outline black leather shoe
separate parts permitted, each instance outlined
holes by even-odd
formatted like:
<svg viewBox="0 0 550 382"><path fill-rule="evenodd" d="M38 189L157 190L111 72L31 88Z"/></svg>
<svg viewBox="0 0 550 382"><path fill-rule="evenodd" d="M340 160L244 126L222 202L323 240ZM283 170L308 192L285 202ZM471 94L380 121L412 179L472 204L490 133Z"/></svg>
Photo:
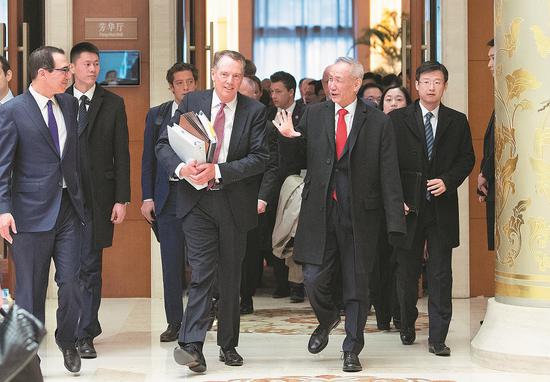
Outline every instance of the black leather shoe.
<svg viewBox="0 0 550 382"><path fill-rule="evenodd" d="M78 373L81 368L81 359L77 350L76 347L69 347L61 349L63 356L64 361L64 365L67 370L72 373Z"/></svg>
<svg viewBox="0 0 550 382"><path fill-rule="evenodd" d="M356 354L352 352L344 351L343 354L343 366L342 370L345 372L358 372L362 370L362 367L357 354Z"/></svg>
<svg viewBox="0 0 550 382"><path fill-rule="evenodd" d="M416 337L415 328L401 328L400 333L400 338L403 345L412 345L415 341Z"/></svg>
<svg viewBox="0 0 550 382"><path fill-rule="evenodd" d="M97 357L97 353L93 344L93 339L91 338L86 338L78 340L77 341L76 345L80 358L85 359L94 359Z"/></svg>
<svg viewBox="0 0 550 382"><path fill-rule="evenodd" d="M197 373L201 373L205 372L207 368L204 356L201 350L197 344L193 343L188 343L190 344L180 345L174 349L174 358L176 362L181 365L188 366L190 370Z"/></svg>
<svg viewBox="0 0 550 382"><path fill-rule="evenodd" d="M377 321L377 327L379 330L388 331L390 330L390 323L378 323Z"/></svg>
<svg viewBox="0 0 550 382"><path fill-rule="evenodd" d="M445 345L445 343L430 343L429 346L429 352L434 354L437 356L450 356L451 352L450 348Z"/></svg>
<svg viewBox="0 0 550 382"><path fill-rule="evenodd" d="M243 359L237 352L235 348L231 348L226 350L220 348L219 356L219 360L229 366L242 366L243 364Z"/></svg>
<svg viewBox="0 0 550 382"><path fill-rule="evenodd" d="M340 317L338 317L332 324L327 327L324 327L320 325L315 329L310 338L308 345L308 351L313 354L316 354L320 352L327 346L329 339L329 335L332 330L337 327L340 322Z"/></svg>
<svg viewBox="0 0 550 382"><path fill-rule="evenodd" d="M273 293L272 296L272 298L276 299L283 298L290 296L290 291L288 287L284 288L281 288L277 287Z"/></svg>
<svg viewBox="0 0 550 382"><path fill-rule="evenodd" d="M240 314L243 315L251 314L254 312L253 303L252 297L241 297L240 306Z"/></svg>
<svg viewBox="0 0 550 382"><path fill-rule="evenodd" d="M160 336L160 342L172 342L177 340L179 335L179 331L181 326L180 322L176 324L168 324L167 328Z"/></svg>
<svg viewBox="0 0 550 382"><path fill-rule="evenodd" d="M393 324L395 328L395 329L400 330L401 326L401 324L400 320L396 319L393 319Z"/></svg>
<svg viewBox="0 0 550 382"><path fill-rule="evenodd" d="M290 302L293 303L300 303L305 301L305 294L304 285L303 283L299 284L290 282Z"/></svg>

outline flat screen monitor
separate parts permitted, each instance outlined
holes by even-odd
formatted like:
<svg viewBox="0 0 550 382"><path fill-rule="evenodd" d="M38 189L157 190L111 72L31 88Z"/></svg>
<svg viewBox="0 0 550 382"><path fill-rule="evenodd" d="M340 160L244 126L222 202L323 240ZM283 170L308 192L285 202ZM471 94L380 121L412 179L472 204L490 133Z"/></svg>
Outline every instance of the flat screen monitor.
<svg viewBox="0 0 550 382"><path fill-rule="evenodd" d="M100 59L100 71L97 80L102 86L135 86L140 84L140 51L136 50L101 50L99 55Z"/></svg>

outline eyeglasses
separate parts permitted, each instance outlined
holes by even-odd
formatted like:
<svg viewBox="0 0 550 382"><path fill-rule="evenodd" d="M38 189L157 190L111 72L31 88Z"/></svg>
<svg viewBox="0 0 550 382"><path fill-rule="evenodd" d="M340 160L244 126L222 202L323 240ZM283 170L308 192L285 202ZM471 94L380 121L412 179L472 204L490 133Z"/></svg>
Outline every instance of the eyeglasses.
<svg viewBox="0 0 550 382"><path fill-rule="evenodd" d="M418 82L418 83L425 86L429 86L433 85L437 87L442 86L444 83L444 81L440 80L432 80L434 81L428 80L422 80Z"/></svg>
<svg viewBox="0 0 550 382"><path fill-rule="evenodd" d="M49 71L54 71L52 70L64 72L65 74L69 72L70 71L70 67L68 66L64 66L66 67L58 68L53 68Z"/></svg>

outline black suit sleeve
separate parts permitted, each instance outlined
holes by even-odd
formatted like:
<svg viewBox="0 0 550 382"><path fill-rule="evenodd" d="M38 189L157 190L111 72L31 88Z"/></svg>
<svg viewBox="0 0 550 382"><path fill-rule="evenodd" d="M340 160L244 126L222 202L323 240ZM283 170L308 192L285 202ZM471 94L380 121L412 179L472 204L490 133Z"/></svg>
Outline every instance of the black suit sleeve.
<svg viewBox="0 0 550 382"><path fill-rule="evenodd" d="M179 123L179 117L184 113L188 111L188 107L189 97L184 97L174 115L168 124L161 126L155 149L156 155L159 162L170 176L175 176L179 177L179 175L175 174L175 170L182 161L171 147L169 142L167 130L167 125L171 125L175 123Z"/></svg>
<svg viewBox="0 0 550 382"><path fill-rule="evenodd" d="M156 142L154 141L155 135L155 127L154 122L157 114L154 108L148 111L146 118L144 133L144 139L142 157L142 169L141 173L142 195L142 200L150 199L154 199L155 170L156 164L155 148Z"/></svg>
<svg viewBox="0 0 550 382"><path fill-rule="evenodd" d="M490 183L494 183L494 175L495 171L494 166L494 128L495 116L494 110L490 120L485 134L484 141L483 153L484 155L481 162L481 166L480 170L483 175Z"/></svg>
<svg viewBox="0 0 550 382"><path fill-rule="evenodd" d="M120 203L130 202L130 165L129 142L129 136L124 101L120 99L120 103L116 109L114 141L114 155L115 183L115 202Z"/></svg>
<svg viewBox="0 0 550 382"><path fill-rule="evenodd" d="M462 127L463 131L461 136L461 140L457 143L460 147L458 154L455 159L452 166L445 172L439 175L439 178L441 178L446 186L447 192L456 190L470 173L475 163L475 156L473 148L470 128L466 116L462 114L456 118L460 118L461 120L457 122L457 125Z"/></svg>
<svg viewBox="0 0 550 382"><path fill-rule="evenodd" d="M380 153L380 169L381 185L384 202L384 208L386 216L387 228L387 232L392 235L400 235L406 233L406 228L404 214L403 197L401 181L399 174L399 169L396 140L392 124L390 118L386 118L383 126Z"/></svg>
<svg viewBox="0 0 550 382"><path fill-rule="evenodd" d="M271 121L266 121L266 136L269 152L269 160L267 164L266 170L263 176L259 192L258 199L262 200L270 204L274 203L276 196L275 194L280 182L279 175L279 169L278 132Z"/></svg>

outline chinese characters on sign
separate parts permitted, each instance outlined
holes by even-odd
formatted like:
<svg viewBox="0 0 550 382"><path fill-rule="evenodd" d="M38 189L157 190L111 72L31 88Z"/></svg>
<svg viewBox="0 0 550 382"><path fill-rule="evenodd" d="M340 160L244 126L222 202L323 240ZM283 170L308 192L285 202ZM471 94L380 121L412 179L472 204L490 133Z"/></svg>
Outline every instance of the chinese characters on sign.
<svg viewBox="0 0 550 382"><path fill-rule="evenodd" d="M88 40L113 39L137 39L137 18L85 18L85 39Z"/></svg>

